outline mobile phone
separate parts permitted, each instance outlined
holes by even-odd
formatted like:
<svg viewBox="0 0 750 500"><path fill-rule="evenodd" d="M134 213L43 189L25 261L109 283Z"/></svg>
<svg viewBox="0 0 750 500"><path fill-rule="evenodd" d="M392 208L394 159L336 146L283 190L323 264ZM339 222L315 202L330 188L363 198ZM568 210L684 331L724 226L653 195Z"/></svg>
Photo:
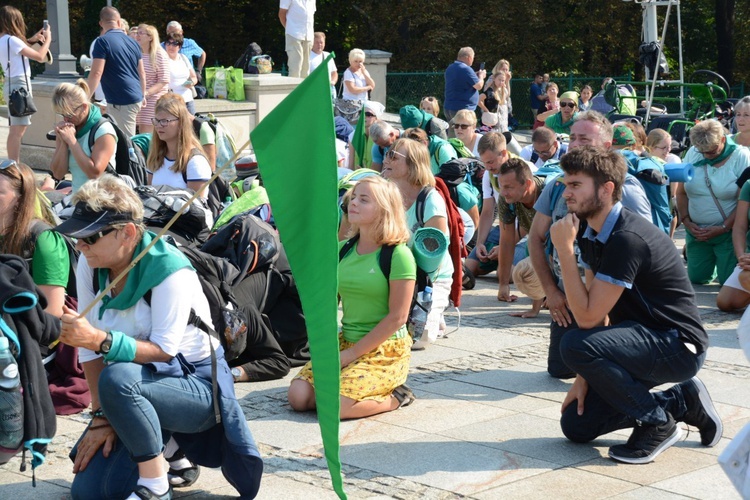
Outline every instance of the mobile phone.
<svg viewBox="0 0 750 500"><path fill-rule="evenodd" d="M49 24L48 20L44 20L43 23L43 30L46 31L48 29L49 25Z"/></svg>
<svg viewBox="0 0 750 500"><path fill-rule="evenodd" d="M480 70L484 70L485 68L485 62L481 62L483 63L480 63L480 67L479 68Z"/></svg>

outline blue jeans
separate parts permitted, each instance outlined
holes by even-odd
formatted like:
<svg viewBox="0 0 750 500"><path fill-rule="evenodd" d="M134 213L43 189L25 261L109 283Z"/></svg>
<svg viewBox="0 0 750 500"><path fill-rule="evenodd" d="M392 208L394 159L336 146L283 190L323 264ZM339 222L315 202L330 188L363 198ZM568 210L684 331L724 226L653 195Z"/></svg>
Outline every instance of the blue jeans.
<svg viewBox="0 0 750 500"><path fill-rule="evenodd" d="M137 463L151 459L159 455L172 432L197 433L211 428L216 424L213 406L211 382L191 374L179 377L156 374L149 367L134 363L116 363L105 367L101 374L98 383L100 401L106 416L118 435L116 447L108 459L104 457L100 449L84 471L78 473L73 482L71 493L73 499L125 497L134 490L138 476Z"/></svg>
<svg viewBox="0 0 750 500"><path fill-rule="evenodd" d="M676 386L667 391L656 393L649 392L652 387L669 382L676 383L688 380L696 374L705 360L705 353L698 355L692 353L674 332L655 331L633 321L625 321L614 326L572 330L566 333L562 339L560 349L563 361L570 369L583 377L589 383L589 390L585 399L583 415L578 416L576 402L569 404L561 418L561 427L567 438L576 442L587 442L599 436L618 429L633 427L637 421L652 425L664 424L667 420L667 412L678 420L686 410L680 389Z"/></svg>

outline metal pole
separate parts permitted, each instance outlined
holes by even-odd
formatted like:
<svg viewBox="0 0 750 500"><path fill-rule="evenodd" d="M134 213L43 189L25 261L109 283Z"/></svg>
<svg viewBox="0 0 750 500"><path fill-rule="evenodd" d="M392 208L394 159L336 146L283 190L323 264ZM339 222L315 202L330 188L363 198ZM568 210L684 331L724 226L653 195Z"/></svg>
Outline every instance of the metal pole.
<svg viewBox="0 0 750 500"><path fill-rule="evenodd" d="M685 111L684 95L685 89L683 85L684 81L683 53L682 48L681 21L680 1L676 0L677 12L678 40L679 71L680 83L680 113L684 115Z"/></svg>
<svg viewBox="0 0 750 500"><path fill-rule="evenodd" d="M662 47L665 39L667 26L668 24L672 3L670 2L667 7L667 11L664 22L661 38L658 45L659 49L657 54L656 65L653 77L650 94L649 94L647 102L647 109L645 119L646 126L648 124L651 111L651 105L655 91L655 87L658 76L658 67L661 55L662 55Z"/></svg>

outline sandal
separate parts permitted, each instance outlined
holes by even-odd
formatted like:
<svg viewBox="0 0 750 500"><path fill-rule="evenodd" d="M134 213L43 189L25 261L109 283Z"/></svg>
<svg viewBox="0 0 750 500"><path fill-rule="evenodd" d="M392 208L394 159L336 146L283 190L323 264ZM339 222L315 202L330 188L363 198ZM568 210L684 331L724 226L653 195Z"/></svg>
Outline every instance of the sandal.
<svg viewBox="0 0 750 500"><path fill-rule="evenodd" d="M184 488L193 485L198 479L200 475L200 467L190 462L192 466L177 470L170 466L168 473L168 480L171 487L178 488ZM167 459L168 463L181 459L186 457L180 449L172 456Z"/></svg>

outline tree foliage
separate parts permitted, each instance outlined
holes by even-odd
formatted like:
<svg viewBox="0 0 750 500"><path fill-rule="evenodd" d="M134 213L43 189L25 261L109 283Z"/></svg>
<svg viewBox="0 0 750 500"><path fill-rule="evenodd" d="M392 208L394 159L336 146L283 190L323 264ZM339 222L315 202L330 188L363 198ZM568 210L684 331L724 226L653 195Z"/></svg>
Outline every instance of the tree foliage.
<svg viewBox="0 0 750 500"><path fill-rule="evenodd" d="M614 0L487 0L480 2L465 0L432 0L426 3L402 0L318 0L315 29L327 33L327 49L336 52L338 67L345 68L347 51L355 47L393 52L390 69L394 71L441 71L452 61L461 45L475 48L477 62L485 61L490 68L500 58L510 59L515 75L527 76L536 71L593 74L619 74L639 68L637 63L642 19L641 8L637 3ZM153 24L163 33L167 21L175 19L182 23L187 36L196 39L208 54L207 64L231 65L250 42L255 41L276 61L276 70L286 61L283 30L278 19L278 0L184 0L177 2L150 0L113 0L114 4L131 24L138 22ZM720 60L726 69L726 48L720 58L718 46L726 47L726 33L720 36L716 10L734 2L730 0L691 0L682 2L683 54L687 73L696 68L717 69ZM106 0L70 0L70 25L73 55L88 52L88 45L98 33L98 12ZM742 21L750 14L750 2L735 2L732 39L736 56L732 57L735 81L750 80L750 26ZM30 30L46 18L46 3L42 0L12 0L24 14ZM671 60L677 61L676 22L671 22L667 32L666 53Z"/></svg>

